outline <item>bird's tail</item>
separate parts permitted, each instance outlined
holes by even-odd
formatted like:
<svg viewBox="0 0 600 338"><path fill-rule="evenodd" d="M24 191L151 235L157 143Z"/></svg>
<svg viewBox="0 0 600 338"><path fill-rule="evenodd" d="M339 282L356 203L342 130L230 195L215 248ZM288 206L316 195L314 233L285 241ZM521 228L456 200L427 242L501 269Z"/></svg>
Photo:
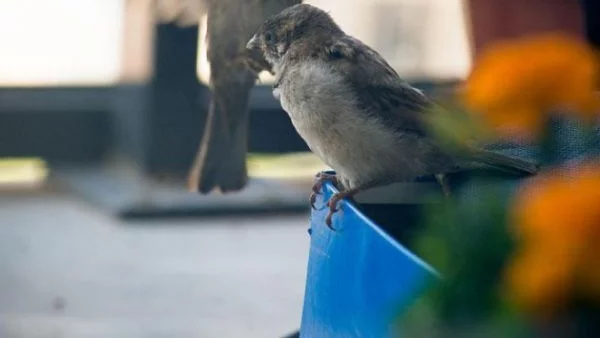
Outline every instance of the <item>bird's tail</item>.
<svg viewBox="0 0 600 338"><path fill-rule="evenodd" d="M530 174L536 174L539 170L539 164L521 159L507 156L493 151L478 149L471 149L470 153L469 153L472 160L504 170L511 172Z"/></svg>
<svg viewBox="0 0 600 338"><path fill-rule="evenodd" d="M227 94L222 96L220 87L214 89L201 143L188 177L188 189L193 192L198 192L206 194L217 188L223 193L241 190L246 184L248 180L246 161L248 130L248 101L252 83L248 84L230 83L227 89ZM231 95L236 99L225 99Z"/></svg>

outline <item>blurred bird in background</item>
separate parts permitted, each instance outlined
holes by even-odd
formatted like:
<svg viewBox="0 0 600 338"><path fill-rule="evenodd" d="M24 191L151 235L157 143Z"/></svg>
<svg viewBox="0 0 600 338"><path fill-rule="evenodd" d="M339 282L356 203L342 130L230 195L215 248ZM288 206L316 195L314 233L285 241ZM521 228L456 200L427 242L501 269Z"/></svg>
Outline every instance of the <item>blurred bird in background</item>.
<svg viewBox="0 0 600 338"><path fill-rule="evenodd" d="M223 193L241 190L248 181L246 162L248 131L248 107L250 91L254 86L259 73L264 70L272 71L259 50L246 50L246 44L264 20L286 8L301 2L300 0L155 0L158 14L162 20L173 21L186 25L196 24L203 15L207 14L207 58L210 64L210 78L211 100L201 142L188 178L188 187L190 191L206 194L217 188Z"/></svg>

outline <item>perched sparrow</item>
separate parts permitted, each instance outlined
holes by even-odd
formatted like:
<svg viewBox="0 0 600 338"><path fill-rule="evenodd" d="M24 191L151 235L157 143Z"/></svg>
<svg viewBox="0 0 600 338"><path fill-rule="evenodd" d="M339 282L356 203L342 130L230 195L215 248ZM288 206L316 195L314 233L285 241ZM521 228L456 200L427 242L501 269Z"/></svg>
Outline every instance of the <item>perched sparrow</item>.
<svg viewBox="0 0 600 338"><path fill-rule="evenodd" d="M246 158L248 133L248 104L250 92L256 82L257 74L263 70L270 70L270 66L264 59L260 51L246 50L246 43L259 26L268 16L278 13L285 8L301 2L300 0L162 0L160 8L164 12L163 17L176 18L188 17L188 23L206 12L207 16L207 40L208 46L207 57L210 64L211 74L210 78L211 100L202 140L188 178L188 189L205 194L217 188L224 192L241 190L247 182Z"/></svg>
<svg viewBox="0 0 600 338"><path fill-rule="evenodd" d="M428 133L424 119L428 107L433 104L422 93L405 82L378 53L358 40L344 33L326 12L310 5L304 4L291 7L267 19L248 43L247 48L260 48L276 74L275 94L298 132L315 154L336 171L335 180L341 190L327 202L330 210L325 222L331 228L331 217L336 210L337 202L362 190L401 181L409 181L421 176L443 174L461 169L464 162L445 152ZM519 172L535 173L538 165L480 149L470 149L468 163L478 162ZM316 181L313 191L318 192L324 180L333 178L322 174ZM310 199L314 203L314 193Z"/></svg>

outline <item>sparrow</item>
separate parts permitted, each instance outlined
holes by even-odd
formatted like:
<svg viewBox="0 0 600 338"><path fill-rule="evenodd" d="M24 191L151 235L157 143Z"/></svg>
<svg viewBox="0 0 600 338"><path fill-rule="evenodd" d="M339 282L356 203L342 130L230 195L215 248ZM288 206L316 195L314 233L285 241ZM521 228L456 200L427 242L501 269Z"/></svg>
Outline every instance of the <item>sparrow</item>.
<svg viewBox="0 0 600 338"><path fill-rule="evenodd" d="M155 0L159 16L165 21L176 21L181 25L197 24L200 17L206 14L207 33L207 58L210 64L210 76L209 85L211 97L202 137L193 163L188 175L188 190L205 194L217 189L224 193L238 191L244 188L248 180L246 161L249 117L248 106L250 93L256 82L260 72L272 70L259 50L249 50L245 48L247 41L266 18L280 12L285 8L300 3L300 0Z"/></svg>
<svg viewBox="0 0 600 338"><path fill-rule="evenodd" d="M465 160L447 152L428 129L425 117L433 103L421 92L404 81L380 54L354 37L348 35L338 26L327 12L307 4L298 4L266 19L247 44L248 49L260 49L275 73L274 93L289 116L296 130L315 154L335 171L335 175L320 174L315 181L310 200L314 208L315 194L320 192L324 181L331 180L339 190L328 201L329 212L325 220L328 227L332 228L332 216L337 210L337 203L344 198L350 198L360 191L397 182L410 181L423 176L435 175L444 188L444 175L465 167ZM469 149L466 163L478 162L500 168L530 174L537 172L537 164L474 147Z"/></svg>

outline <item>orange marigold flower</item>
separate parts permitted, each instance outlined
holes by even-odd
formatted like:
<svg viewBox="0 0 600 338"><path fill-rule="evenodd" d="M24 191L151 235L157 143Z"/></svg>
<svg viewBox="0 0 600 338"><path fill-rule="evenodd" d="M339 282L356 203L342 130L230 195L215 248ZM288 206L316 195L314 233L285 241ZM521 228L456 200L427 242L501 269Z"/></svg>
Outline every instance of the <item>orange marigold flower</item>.
<svg viewBox="0 0 600 338"><path fill-rule="evenodd" d="M540 35L497 43L485 50L475 63L474 67L463 88L463 98L467 106L475 112L481 113L490 125L498 130L508 132L513 131L538 134L547 113L557 110L573 111L586 120L592 118L600 111L600 99L595 91L600 77L600 69L596 52L584 42L560 33L548 33Z"/></svg>
<svg viewBox="0 0 600 338"><path fill-rule="evenodd" d="M588 163L570 171L565 169L540 175L524 186L515 200L513 211L514 231L520 247L507 270L507 281L509 289L515 301L527 310L537 314L557 310L564 306L575 291L600 300L600 192L600 163Z"/></svg>
<svg viewBox="0 0 600 338"><path fill-rule="evenodd" d="M547 250L525 249L514 257L506 272L506 279L509 298L516 303L523 309L538 316L550 316L566 303L572 282L573 258L566 253L559 253L555 250Z"/></svg>

